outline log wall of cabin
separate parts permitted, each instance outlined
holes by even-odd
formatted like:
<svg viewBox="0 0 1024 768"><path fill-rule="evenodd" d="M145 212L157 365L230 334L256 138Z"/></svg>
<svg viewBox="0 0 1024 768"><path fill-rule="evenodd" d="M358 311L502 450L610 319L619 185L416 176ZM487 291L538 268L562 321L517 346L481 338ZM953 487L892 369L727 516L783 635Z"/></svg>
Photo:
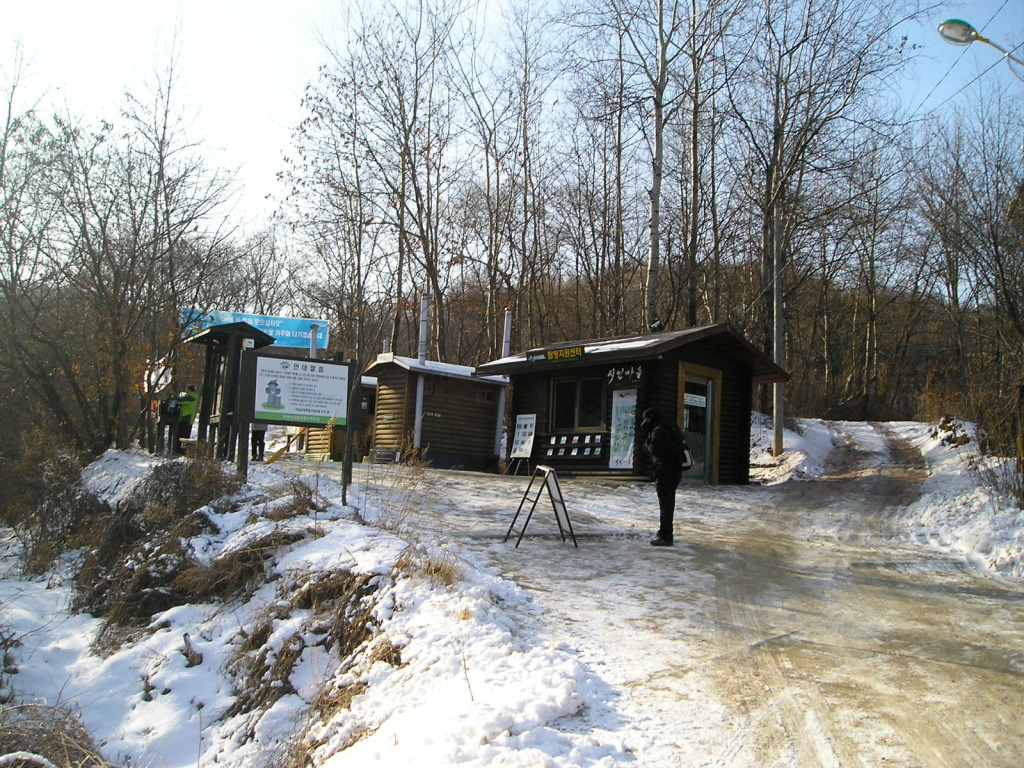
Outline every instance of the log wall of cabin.
<svg viewBox="0 0 1024 768"><path fill-rule="evenodd" d="M452 455L493 456L497 417L498 387L483 382L433 376L427 378L428 389L424 397L424 412L422 434L422 444L429 452Z"/></svg>
<svg viewBox="0 0 1024 768"><path fill-rule="evenodd" d="M415 379L404 369L394 366L381 367L377 375L376 411L374 421L374 448L399 450L408 446L411 440L413 424L411 415L415 405Z"/></svg>

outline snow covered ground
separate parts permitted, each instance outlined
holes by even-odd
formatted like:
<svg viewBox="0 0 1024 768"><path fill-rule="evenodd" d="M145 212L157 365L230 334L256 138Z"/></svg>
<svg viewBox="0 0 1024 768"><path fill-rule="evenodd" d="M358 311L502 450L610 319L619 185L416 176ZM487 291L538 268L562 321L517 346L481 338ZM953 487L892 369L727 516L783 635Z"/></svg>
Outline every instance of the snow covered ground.
<svg viewBox="0 0 1024 768"><path fill-rule="evenodd" d="M542 611L530 590L489 568L487 555L514 546L502 541L527 480L474 474L469 482L433 469L418 477L363 467L344 507L334 466L302 476L322 502L320 509L285 517L271 513L289 504L295 473L286 466L254 466L230 513L207 512L216 529L187 542L196 560L207 563L271 531L295 534L268 564L268 579L245 601L179 606L153 616L147 632L104 657L91 651L102 622L71 610L73 595L66 567L37 580L18 576L14 539L6 537L0 586L0 629L20 639L13 653L18 672L1 682L24 699L76 707L110 761L137 766L264 766L282 764L288 751L303 748L321 766L578 766L659 765L659 725L631 711L613 672L580 648L539 632L530 618ZM1024 513L978 484L972 443L957 448L934 424L894 423L883 427L919 450L928 472L920 499L899 513L906 539L959 555L1002 580L1024 578ZM582 544L599 558L601 537L645 545L656 505L652 486L593 483L567 501ZM357 654L340 659L317 612L296 598L303 586L345 572L375 591L371 610L376 632ZM784 482L813 482L824 474L837 434L875 434L818 421L804 421L799 433L786 433L786 454L776 461L766 451L771 435L756 425L751 461L764 488ZM84 479L92 491L112 504L126 496L158 460L142 453L110 451L88 468ZM723 718L713 699L692 694L676 714L693 732L693 765L722 764L700 753L702 734L718 729ZM713 518L755 514L759 488L721 489L698 496ZM527 541L516 551L522 571L539 570L563 543ZM263 706L240 708L242 678L264 693ZM658 647L627 649L640 666ZM616 631L614 622L589 621L589 632ZM530 533L551 533L553 521L537 519ZM599 573L602 564L584 556L580 571ZM274 664L288 659L287 675L274 679ZM253 665L267 674L243 677ZM262 638L259 649L246 646L253 636ZM634 568L637 584L648 576Z"/></svg>

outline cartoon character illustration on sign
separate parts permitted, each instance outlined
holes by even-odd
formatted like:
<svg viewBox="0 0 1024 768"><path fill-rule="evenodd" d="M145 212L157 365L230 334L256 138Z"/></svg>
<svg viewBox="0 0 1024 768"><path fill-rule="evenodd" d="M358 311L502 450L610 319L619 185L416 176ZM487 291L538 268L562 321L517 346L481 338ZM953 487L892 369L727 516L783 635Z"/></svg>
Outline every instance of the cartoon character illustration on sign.
<svg viewBox="0 0 1024 768"><path fill-rule="evenodd" d="M276 380L271 380L268 384L265 390L268 396L267 401L264 405L268 408L280 409L284 407L280 396L281 390Z"/></svg>

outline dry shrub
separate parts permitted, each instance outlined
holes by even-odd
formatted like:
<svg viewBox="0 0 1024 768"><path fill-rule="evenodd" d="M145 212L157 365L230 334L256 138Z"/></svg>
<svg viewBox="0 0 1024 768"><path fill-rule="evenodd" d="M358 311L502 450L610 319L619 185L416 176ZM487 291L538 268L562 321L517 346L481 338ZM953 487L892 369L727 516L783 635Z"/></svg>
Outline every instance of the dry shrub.
<svg viewBox="0 0 1024 768"><path fill-rule="evenodd" d="M200 602L212 600L226 601L251 594L261 580L266 577L266 563L274 551L305 538L305 532L294 531L274 531L256 539L242 547L225 553L207 565L192 562L175 577L170 588L185 597L187 602Z"/></svg>
<svg viewBox="0 0 1024 768"><path fill-rule="evenodd" d="M183 460L166 462L156 466L146 480L125 504L129 509L143 520L159 525L169 520L180 520L199 508L210 505L218 509L226 506L223 499L241 488L241 478L235 474L225 472L222 463L213 457L208 446Z"/></svg>
<svg viewBox="0 0 1024 768"><path fill-rule="evenodd" d="M993 431L989 430L990 424L979 425L977 429L977 439L972 439L971 432L963 422L950 416L944 416L932 431L931 437L950 447L959 448L973 444L973 452L966 454L967 467L972 473L976 484L1019 506L1024 505L1024 473L1017 460L1005 455L1005 449L1014 447L1008 445L1006 440L993 439ZM996 432L1007 432L1006 425L1002 424Z"/></svg>
<svg viewBox="0 0 1024 768"><path fill-rule="evenodd" d="M78 589L77 607L104 618L111 624L122 626L146 620L153 614L187 602L187 596L180 594L172 585L179 575L191 562L182 540L212 528L205 514L196 512L173 524L165 508L150 507L141 514L134 514L131 510L119 509L96 521L97 546L87 551L77 577Z"/></svg>
<svg viewBox="0 0 1024 768"><path fill-rule="evenodd" d="M264 518L271 521L281 521L308 514L312 512L322 514L326 511L326 505L309 486L300 479L294 479L289 486L291 492L289 502L275 507L263 514Z"/></svg>
<svg viewBox="0 0 1024 768"><path fill-rule="evenodd" d="M336 571L328 573L310 572L295 576L281 588L282 599L261 616L249 632L243 631L227 668L235 680L236 698L227 715L243 714L268 707L284 695L295 692L289 677L306 647L305 637L311 634L323 636L318 645L334 651L344 664L348 664L359 648L372 637L376 625L373 616L378 579L371 575ZM301 631L294 632L277 650L268 645L276 621L288 618L293 610L308 611L312 614Z"/></svg>
<svg viewBox="0 0 1024 768"><path fill-rule="evenodd" d="M423 458L416 458L412 450L403 450L403 455L412 457L400 463L382 465L378 464L370 464L370 474L363 488L368 497L372 492L379 514L376 519L368 522L378 528L397 533L404 533L406 520L417 510L417 491L422 487L426 471L431 463Z"/></svg>
<svg viewBox="0 0 1024 768"><path fill-rule="evenodd" d="M461 564L457 556L450 551L446 550L440 554L428 557L421 563L421 569L435 587L443 587L455 585L461 577L462 571Z"/></svg>
<svg viewBox="0 0 1024 768"><path fill-rule="evenodd" d="M190 601L193 596L183 591L177 581L194 563L185 549L183 540L215 530L204 508L226 503L222 499L238 487L238 479L224 473L220 463L207 454L199 453L187 459L160 464L130 497L113 509L97 515L76 543L86 551L77 578L78 592L77 607L107 620L98 647L108 640L108 630L114 627L124 628L146 623L153 614Z"/></svg>
<svg viewBox="0 0 1024 768"><path fill-rule="evenodd" d="M12 651L21 646L21 641L6 627L0 625L0 705L12 703L14 696L11 683L13 676L18 672Z"/></svg>
<svg viewBox="0 0 1024 768"><path fill-rule="evenodd" d="M434 587L452 586L461 578L462 569L458 554L447 548L434 553L429 552L423 545L413 545L404 550L397 560L394 567L395 572L409 576L424 575Z"/></svg>
<svg viewBox="0 0 1024 768"><path fill-rule="evenodd" d="M325 719L329 719L341 711L350 709L353 701L368 689L368 684L362 680L355 680L344 683L337 683L323 687L312 706L313 710Z"/></svg>
<svg viewBox="0 0 1024 768"><path fill-rule="evenodd" d="M401 664L400 650L389 641L383 640L367 649L367 644L372 642L377 626L373 613L379 588L379 578L369 575L339 571L332 573L308 574L294 595L292 605L297 609L314 612L312 631L324 636L323 645L328 649L333 649L340 660L339 673L354 666L364 648L370 661L383 661L397 666ZM353 700L368 688L365 682L344 674L336 674L335 679L320 690L311 705L311 721L329 722L341 711L349 709ZM300 732L289 747L285 766L297 768L310 765L312 753L323 745L323 741ZM355 727L348 735L344 748L373 732L365 727Z"/></svg>
<svg viewBox="0 0 1024 768"><path fill-rule="evenodd" d="M323 739L317 739L308 734L299 734L292 742L287 750L282 768L309 768L319 763L314 754L325 743ZM346 735L337 743L334 753L342 752L375 732L376 728L364 725L354 726L348 723ZM333 706L325 707L325 711L336 712L349 709L352 700L366 689L365 684L356 684L340 690L340 696Z"/></svg>
<svg viewBox="0 0 1024 768"><path fill-rule="evenodd" d="M373 616L374 598L377 591L377 578L369 574L356 574L343 570L323 573L311 572L302 576L290 603L295 609L309 610L321 617L325 617L330 621L325 625L321 624L319 628L325 636L325 646L343 659L354 653L360 645L371 637L375 627Z"/></svg>
<svg viewBox="0 0 1024 768"><path fill-rule="evenodd" d="M950 416L943 416L931 433L931 437L938 440L944 445L951 447L960 447L971 443L971 437L966 427L963 422Z"/></svg>
<svg viewBox="0 0 1024 768"><path fill-rule="evenodd" d="M21 464L5 467L5 484L13 488L3 517L16 533L22 545L22 565L28 573L38 574L46 571L57 557L74 546L75 539L82 534L96 517L104 514L110 509L107 505L86 489L81 480L81 464L76 457L68 453L59 453L41 457L26 456ZM31 469L22 465L32 461Z"/></svg>
<svg viewBox="0 0 1024 768"><path fill-rule="evenodd" d="M368 657L371 663L382 662L394 667L399 668L404 665L402 658L401 648L385 637L376 642L370 650Z"/></svg>
<svg viewBox="0 0 1024 768"><path fill-rule="evenodd" d="M96 745L76 713L68 709L38 704L0 705L0 753L25 752L40 756L57 765L78 768L109 768L110 764L100 756ZM7 764L18 768L38 768L39 762L23 760Z"/></svg>
<svg viewBox="0 0 1024 768"><path fill-rule="evenodd" d="M306 645L301 633L296 632L287 638L277 650L267 643L273 632L275 616L269 613L259 621L251 634L245 635L226 667L235 680L236 697L226 714L226 718L268 708L285 695L294 694L295 690L289 678Z"/></svg>
<svg viewBox="0 0 1024 768"><path fill-rule="evenodd" d="M978 485L989 489L999 496L1008 500L1019 507L1024 507L1024 474L1015 459L1001 457L985 456L978 454L969 464Z"/></svg>

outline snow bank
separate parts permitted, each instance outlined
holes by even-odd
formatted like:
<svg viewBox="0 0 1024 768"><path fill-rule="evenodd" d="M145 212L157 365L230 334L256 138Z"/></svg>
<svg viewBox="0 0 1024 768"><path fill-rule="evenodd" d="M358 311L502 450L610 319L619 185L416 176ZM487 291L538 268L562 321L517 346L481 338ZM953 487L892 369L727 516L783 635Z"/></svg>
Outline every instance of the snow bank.
<svg viewBox="0 0 1024 768"><path fill-rule="evenodd" d="M136 487L147 478L154 467L167 459L163 459L139 450L121 450L109 449L83 471L82 476L85 487L102 500L113 506L129 496Z"/></svg>
<svg viewBox="0 0 1024 768"><path fill-rule="evenodd" d="M278 551L267 565L268 581L247 599L224 604L182 605L155 615L144 635L101 657L93 649L104 622L73 610L73 586L69 578L0 580L0 627L21 639L12 687L24 697L76 708L108 758L119 763L184 768L200 764L233 767L275 764L306 737L323 765L397 765L614 766L627 756L620 744L602 742L571 722L599 696L594 679L572 654L522 634L510 612L529 599L512 583L459 561L460 580L444 588L403 560L416 545L358 521L353 510L329 500L340 498L340 487L328 477L315 478L319 508L279 520L297 476L275 467L255 466L230 511L203 509L217 530L190 538L186 548L205 564L273 532L303 535ZM344 572L364 575L375 585L377 634L353 659L342 659L323 642L328 622L297 606L290 589ZM88 488L111 504L126 498L160 461L143 453L108 451L83 473ZM347 706L309 723L318 696L340 685L359 692ZM299 650L282 680L266 678L290 649ZM269 694L270 704L239 710L239 700ZM397 648L394 658L377 658L373 648ZM360 509L361 516L380 519L382 510ZM0 544L16 547L13 537Z"/></svg>
<svg viewBox="0 0 1024 768"><path fill-rule="evenodd" d="M583 665L567 653L519 635L506 613L508 600L498 600L487 578L477 573L471 585L446 594L421 583L405 581L395 587L392 608L385 624L386 638L401 649L402 665L377 664L366 673L367 690L353 702L350 711L315 728L310 735L326 740L321 752L329 754L349 744L359 731L371 732L321 764L327 768L414 765L451 766L615 766L625 756L620 748L559 726L562 720L579 714L596 697L596 686ZM514 603L524 599L521 595L502 590Z"/></svg>
<svg viewBox="0 0 1024 768"><path fill-rule="evenodd" d="M985 481L986 475L1013 471L1012 461L979 457L974 429L969 425L955 425L954 431L919 423L899 423L888 425L895 433L920 450L928 470L922 497L904 511L904 525L909 535L919 542L963 556L979 566L1005 577L1024 578L1024 511L1009 496L999 493ZM956 436L964 437L970 441L958 446Z"/></svg>
<svg viewBox="0 0 1024 768"><path fill-rule="evenodd" d="M773 456L774 432L771 419L763 414L756 413L752 414L751 438L751 472L752 480L766 484L774 484L791 480L813 480L824 475L827 461L832 449L833 433L826 421L805 419L797 420L797 430L785 429L783 438L785 450L780 457Z"/></svg>

